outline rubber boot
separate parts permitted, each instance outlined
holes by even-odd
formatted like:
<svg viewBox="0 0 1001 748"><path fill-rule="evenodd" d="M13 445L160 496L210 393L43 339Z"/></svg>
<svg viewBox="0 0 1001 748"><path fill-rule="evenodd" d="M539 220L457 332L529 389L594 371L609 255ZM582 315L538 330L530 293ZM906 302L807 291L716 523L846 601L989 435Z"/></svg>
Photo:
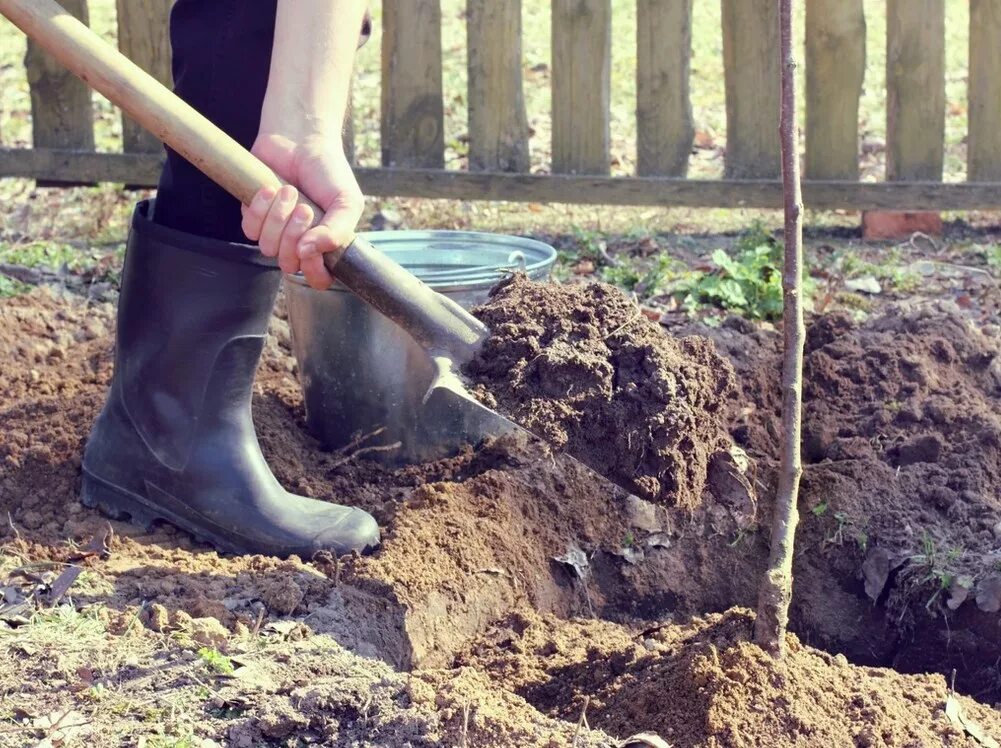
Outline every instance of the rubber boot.
<svg viewBox="0 0 1001 748"><path fill-rule="evenodd" d="M281 271L254 247L200 238L159 225L151 220L151 202L137 205L128 243L119 301L115 369L108 399L91 432L84 454L82 502L115 518L127 517L146 528L163 519L226 552L308 557L319 551L362 552L379 544L379 529L374 519L364 511L290 494L279 485L266 463L257 441L251 414L252 386L281 277Z"/></svg>

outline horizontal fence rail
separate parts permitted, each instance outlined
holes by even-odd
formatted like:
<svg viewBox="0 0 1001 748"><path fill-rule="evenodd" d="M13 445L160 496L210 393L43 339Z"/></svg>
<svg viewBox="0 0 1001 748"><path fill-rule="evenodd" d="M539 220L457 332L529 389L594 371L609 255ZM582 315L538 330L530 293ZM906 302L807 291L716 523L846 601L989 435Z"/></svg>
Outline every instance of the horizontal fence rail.
<svg viewBox="0 0 1001 748"><path fill-rule="evenodd" d="M439 0L382 0L381 167L357 169L362 188L370 195L485 200L706 207L779 208L782 204L777 126L779 73L776 0L720 0L726 119L724 179L686 179L695 136L690 89L693 0L636 0L637 33L636 106L636 176L609 177L612 0L552 0L552 161L549 174L530 174L530 133L523 85L521 0L467 0L465 19L468 55L468 169L446 171L442 69L442 14ZM887 161L885 182L859 182L859 109L867 51L864 0L806 0L805 31L806 52L804 202L813 209L972 210L1001 208L1001 0L970 0L967 160L968 182L942 182L945 145L945 0L887 0L886 72ZM133 187L155 186L163 159L161 145L125 117L122 153L95 153L91 98L86 88L29 42L25 64L31 95L33 148L0 149L0 176L33 178L45 186L117 182ZM166 24L172 0L117 0L119 48L165 84L171 79ZM68 12L87 21L87 0L62 0ZM345 139L350 150L351 122Z"/></svg>

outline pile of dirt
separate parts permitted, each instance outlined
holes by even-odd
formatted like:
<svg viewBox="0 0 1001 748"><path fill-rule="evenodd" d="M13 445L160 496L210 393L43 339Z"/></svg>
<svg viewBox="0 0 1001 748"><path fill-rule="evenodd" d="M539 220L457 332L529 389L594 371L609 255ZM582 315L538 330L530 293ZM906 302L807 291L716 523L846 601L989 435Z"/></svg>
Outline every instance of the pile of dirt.
<svg viewBox="0 0 1001 748"><path fill-rule="evenodd" d="M617 289L606 284L564 285L535 283L518 274L494 288L490 300L473 312L492 329L480 354L468 365L468 373L494 397L498 405L526 427L643 499L689 508L700 505L711 458L731 446L721 415L734 386L733 371L704 337L669 338Z"/></svg>
<svg viewBox="0 0 1001 748"><path fill-rule="evenodd" d="M908 746L975 744L961 725L950 720L944 711L950 692L942 676L904 676L889 670L853 666L842 656L832 656L801 645L794 635L788 637L788 654L781 663L749 643L754 615L748 610L734 609L679 625L667 625L636 632L602 621L567 621L531 614L512 616L491 629L459 662L485 671L496 682L516 692L548 715L565 720L578 719L584 707L590 724L617 736L640 730L656 731L677 748L700 746L803 745ZM954 697L966 718L991 734L1001 734L1001 714L969 699Z"/></svg>
<svg viewBox="0 0 1001 748"><path fill-rule="evenodd" d="M858 661L888 664L910 671L960 669L959 683L965 691L987 695L998 693L994 663L1001 654L997 614L1001 604L1001 339L997 327L978 329L954 303L891 306L880 316L858 323L840 313L819 317L809 325L804 368L804 472L801 497L802 522L798 538L797 588L793 614L801 635L815 645L842 651ZM729 419L735 440L755 458L763 480L770 480L768 467L778 453L781 335L733 318L717 329L691 324L674 329L676 333L709 335L736 369L741 394L731 403Z"/></svg>

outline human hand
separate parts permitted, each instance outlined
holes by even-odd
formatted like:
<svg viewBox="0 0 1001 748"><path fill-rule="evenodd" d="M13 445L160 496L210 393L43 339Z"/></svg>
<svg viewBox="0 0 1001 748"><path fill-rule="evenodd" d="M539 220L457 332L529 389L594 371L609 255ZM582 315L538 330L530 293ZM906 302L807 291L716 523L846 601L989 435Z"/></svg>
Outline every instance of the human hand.
<svg viewBox="0 0 1001 748"><path fill-rule="evenodd" d="M285 273L302 272L308 285L318 289L328 288L333 280L323 263L323 254L346 247L354 238L354 232L364 207L364 199L350 164L345 155L339 138L334 139L309 136L297 142L284 135L261 133L250 151L289 183L280 189L264 188L257 193L249 206L242 206L243 217L242 228L248 239L258 242L263 255L278 258L278 264ZM311 228L314 218L311 208L297 204L300 189L325 212L321 221Z"/></svg>

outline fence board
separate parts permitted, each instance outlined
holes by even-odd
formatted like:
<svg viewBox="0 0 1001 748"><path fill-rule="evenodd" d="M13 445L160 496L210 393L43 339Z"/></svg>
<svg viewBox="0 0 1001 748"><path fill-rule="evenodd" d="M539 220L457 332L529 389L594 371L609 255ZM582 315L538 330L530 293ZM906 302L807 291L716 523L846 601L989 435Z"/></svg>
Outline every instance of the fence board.
<svg viewBox="0 0 1001 748"><path fill-rule="evenodd" d="M943 174L945 118L945 75L944 0L887 0L887 180L940 180Z"/></svg>
<svg viewBox="0 0 1001 748"><path fill-rule="evenodd" d="M725 175L729 178L764 178L777 177L781 171L778 129L779 112L780 64L778 30L778 4L773 0L722 0L722 21L727 120Z"/></svg>
<svg viewBox="0 0 1001 748"><path fill-rule="evenodd" d="M355 172L366 195L472 200L498 200L582 204L765 208L779 208L782 204L782 183L777 180L700 180L634 177L630 178L570 175L539 175L458 171L433 169L359 169ZM923 182L869 183L846 181L806 181L803 187L805 205L815 209L956 210L988 210L1001 208L1001 191L998 184ZM155 186L163 158L156 154L123 154L34 149L0 149L0 176L31 177L121 182Z"/></svg>
<svg viewBox="0 0 1001 748"><path fill-rule="evenodd" d="M468 101L469 169L477 170L527 172L529 168L528 124L524 101L522 75L521 0L467 0Z"/></svg>
<svg viewBox="0 0 1001 748"><path fill-rule="evenodd" d="M968 147L968 179L972 181L1001 181L1001 0L970 0Z"/></svg>
<svg viewBox="0 0 1001 748"><path fill-rule="evenodd" d="M440 0L383 0L382 79L381 95L382 115L381 130L382 162L384 166L436 168L444 165L441 28Z"/></svg>
<svg viewBox="0 0 1001 748"><path fill-rule="evenodd" d="M816 179L856 179L858 175L859 153L859 106L865 67L866 50L865 45L866 25L862 0L806 0L806 144L805 177Z"/></svg>
<svg viewBox="0 0 1001 748"><path fill-rule="evenodd" d="M166 86L170 87L172 81L170 48L168 35L169 15L173 0L117 0L117 21L119 49L136 64ZM128 152L158 152L162 147L157 139L123 113L122 117L123 137L123 151Z"/></svg>
<svg viewBox="0 0 1001 748"><path fill-rule="evenodd" d="M611 40L611 0L552 0L552 170L557 173L607 174L609 170L610 81Z"/></svg>
<svg viewBox="0 0 1001 748"><path fill-rule="evenodd" d="M637 171L642 176L682 176L686 174L694 136L694 130L689 90L691 44L692 0L637 0Z"/></svg>
<svg viewBox="0 0 1001 748"><path fill-rule="evenodd" d="M36 148L62 148L90 150L94 148L93 111L90 89L29 39L24 63L30 88L33 141ZM85 23L89 22L87 0L62 0L61 4L70 13Z"/></svg>

